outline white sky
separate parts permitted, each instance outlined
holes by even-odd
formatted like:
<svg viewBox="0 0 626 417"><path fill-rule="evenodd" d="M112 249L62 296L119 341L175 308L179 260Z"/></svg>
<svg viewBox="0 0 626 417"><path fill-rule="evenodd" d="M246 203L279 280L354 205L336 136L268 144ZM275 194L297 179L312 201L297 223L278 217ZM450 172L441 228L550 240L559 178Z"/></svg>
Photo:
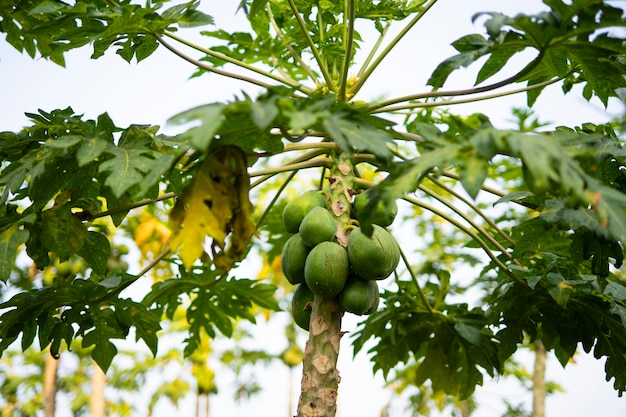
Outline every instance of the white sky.
<svg viewBox="0 0 626 417"><path fill-rule="evenodd" d="M39 107L47 111L70 106L78 113L92 119L107 111L117 126L126 126L131 123L164 125L166 120L174 114L200 104L230 99L244 90L254 96L255 88L212 75L188 79L194 68L162 49L142 63L129 65L111 51L105 57L95 61L89 60L90 48L68 54L66 70L42 59L31 60L28 56L19 54L4 42L0 40L0 90L4 99L0 116L0 130L18 130L29 123L23 112L36 112ZM421 27L417 27L370 80L360 99L367 100L383 96L391 97L424 90L425 82L437 63L455 53L449 44L464 34L483 32L482 27L471 25L470 17L477 11L534 11L542 4L536 0L517 1L509 0L441 0L432 10ZM546 416L586 417L590 416L619 417L626 415L626 399L620 399L604 379L603 362L581 356L576 364L563 371L555 359L549 362L548 379L558 381L567 391L548 398ZM381 377L371 377L371 367L362 355L352 362L352 349L345 337L341 357L340 416L378 417L381 409L391 396L381 390ZM227 390L230 382L218 380L223 388L222 394L212 399L212 415L255 415L261 417L286 416L287 372L281 367L257 372L265 392L237 406ZM600 123L610 118L597 100L587 104L579 95L561 96L560 87L550 87L543 94L535 107L542 120L569 125L590 121ZM476 416L497 416L502 412L501 400L506 397L512 404L528 400L528 396L514 386L493 382L477 390L482 407ZM510 108L524 106L526 99L522 95L494 101L454 107L453 111L464 113L479 111L486 113L499 127L509 127ZM203 10L216 17L218 23L233 24L235 2L206 1ZM451 87L471 86L474 72L461 70L451 78ZM395 403L390 416L406 416L403 403ZM154 417L162 417L172 413L170 407L163 407ZM355 321L346 318L344 330L353 330ZM299 369L295 376L295 396L298 389L300 374ZM610 110L615 113L622 109L615 101ZM192 410L194 400L190 398L184 410ZM274 331L260 331L260 335L273 335ZM183 29L180 34L192 33Z"/></svg>

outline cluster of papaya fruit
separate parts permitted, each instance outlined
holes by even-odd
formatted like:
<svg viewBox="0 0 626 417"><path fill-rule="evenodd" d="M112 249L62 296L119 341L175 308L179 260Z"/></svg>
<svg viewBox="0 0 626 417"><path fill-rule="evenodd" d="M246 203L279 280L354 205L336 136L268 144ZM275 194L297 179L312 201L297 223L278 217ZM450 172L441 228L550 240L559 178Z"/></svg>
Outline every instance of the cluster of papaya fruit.
<svg viewBox="0 0 626 417"><path fill-rule="evenodd" d="M292 314L297 325L308 331L311 313L311 306L316 295L323 298L337 297L338 303L343 311L359 315L371 314L377 309L379 301L379 289L376 281L387 278L397 267L400 257L399 245L393 236L384 228L392 223L397 211L397 205L387 207L381 202L371 215L373 226L373 233L369 237L358 227L348 227L349 234L345 246L337 242L336 233L339 226L334 214L326 208L326 194L320 191L311 190L304 193L289 202L285 207L282 214L283 223L286 231L293 234L286 242L283 248L281 262L283 272L290 283L297 286L292 301ZM355 197L351 213L357 221L368 203L366 191Z"/></svg>

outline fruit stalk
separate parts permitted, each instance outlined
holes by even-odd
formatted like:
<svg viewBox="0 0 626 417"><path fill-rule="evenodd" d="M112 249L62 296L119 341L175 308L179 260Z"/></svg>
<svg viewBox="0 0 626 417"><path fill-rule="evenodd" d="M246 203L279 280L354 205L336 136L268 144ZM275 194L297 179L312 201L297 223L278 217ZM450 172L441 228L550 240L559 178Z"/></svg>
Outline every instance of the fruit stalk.
<svg viewBox="0 0 626 417"><path fill-rule="evenodd" d="M337 409L338 386L340 379L337 363L340 345L341 334L341 320L343 313L336 297L324 298L316 295L313 302L309 332L309 339L306 343L303 360L303 375L301 383L301 392L298 408L298 417L335 417ZM326 206L335 217L337 224L337 230L336 237L339 244L345 247L347 243L347 231L350 225L350 216L351 198L353 194L352 184L354 176L352 163L348 155L344 154L335 155L328 179L330 198Z"/></svg>

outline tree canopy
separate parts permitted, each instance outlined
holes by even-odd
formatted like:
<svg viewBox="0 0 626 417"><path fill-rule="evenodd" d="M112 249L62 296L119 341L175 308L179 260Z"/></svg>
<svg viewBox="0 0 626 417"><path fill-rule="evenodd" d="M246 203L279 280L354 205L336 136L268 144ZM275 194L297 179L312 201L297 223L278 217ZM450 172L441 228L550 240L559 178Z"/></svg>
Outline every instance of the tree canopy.
<svg viewBox="0 0 626 417"><path fill-rule="evenodd" d="M160 47L197 67L193 77L227 77L243 85L228 101L210 101L170 117L183 133L165 135L159 126L140 124L119 127L106 112L90 120L70 107L29 112L30 125L17 132L0 132L0 278L4 283L0 320L0 353L17 342L23 350L34 344L56 356L77 339L104 371L118 354L114 341L134 336L156 354L162 325L184 309L189 331L183 349L188 358L201 347L203 337L230 336L241 319L255 323L258 310L280 311L276 290L289 285L241 275L236 266L248 256L262 256L268 264L285 257L283 249L295 230L285 230L283 209L292 198L295 180L323 193L326 211L333 213L337 231L329 240L345 248L356 229L371 237L378 208L401 203L399 218L388 228L399 242L400 263L380 292L380 306L369 312L350 339L356 353L375 340L369 352L374 370L390 378L411 370L412 384L467 399L486 376L496 376L524 341L540 340L565 366L579 349L606 360L606 376L620 396L626 389L626 284L622 266L626 239L626 150L620 121L548 128L526 111L517 110L517 129L501 129L486 114L456 115L454 105L523 93L531 110L548 86L560 85L564 93L603 103L620 98L626 83L624 12L617 2L594 0L544 0L542 12L510 16L493 11L471 16L483 29L452 42L456 53L432 69L426 88L397 97L365 101L358 95L398 43L411 41L411 33L435 7L451 7L444 0L314 2L266 0L241 1L237 13L248 29L235 31L215 25L209 7L199 2L83 0L13 0L0 4L0 29L9 45L34 58L42 57L64 67L67 51L91 47L93 60L112 50L127 62L147 60ZM342 314L335 295L316 294L311 302L310 339L305 353L300 416L311 416L322 406L333 416L338 382L333 357L338 352ZM116 250L115 231L130 227L133 210L147 206L169 221L170 231L139 273L128 273ZM138 301L123 292L164 263L167 270ZM475 85L449 89L451 76L464 68L475 69ZM463 265L478 266L470 283L456 271ZM28 272L17 265L18 256L26 256L33 265ZM60 269L78 259L83 267L65 274ZM354 195L367 195L367 202L355 212ZM480 290L479 299L463 298L469 287ZM246 94L245 86L253 86L258 95Z"/></svg>

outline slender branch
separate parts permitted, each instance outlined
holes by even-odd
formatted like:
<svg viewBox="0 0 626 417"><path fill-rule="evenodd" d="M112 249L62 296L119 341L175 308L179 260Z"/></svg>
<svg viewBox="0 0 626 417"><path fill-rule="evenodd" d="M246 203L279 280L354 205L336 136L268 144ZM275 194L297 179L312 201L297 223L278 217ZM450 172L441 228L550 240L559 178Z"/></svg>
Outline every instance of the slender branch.
<svg viewBox="0 0 626 417"><path fill-rule="evenodd" d="M294 164L305 161L309 160L318 156L326 153L326 151L317 149L306 153L292 160L287 162L287 164ZM259 185L265 181L280 173L278 172L267 174L262 176L251 184L251 189Z"/></svg>
<svg viewBox="0 0 626 417"><path fill-rule="evenodd" d="M284 34L281 29L278 25L271 10L271 4L272 3L268 2L267 11L269 20L277 35L283 43L286 48L294 59L307 74L311 80L315 83L316 86L320 86L321 84L317 76L312 70L302 59L292 46L285 42Z"/></svg>
<svg viewBox="0 0 626 417"><path fill-rule="evenodd" d="M307 43L313 55L319 66L326 84L331 91L335 91L336 89L324 61L316 47L314 42L309 33L306 24L302 18L295 4L294 0L288 0L289 5L297 21L299 26L302 33L305 37Z"/></svg>
<svg viewBox="0 0 626 417"><path fill-rule="evenodd" d="M268 89L272 87L272 85L252 78L216 68L216 67L203 63L187 55L175 48L167 42L161 36L156 36L157 40L165 47L176 55L199 68L227 77L250 83Z"/></svg>
<svg viewBox="0 0 626 417"><path fill-rule="evenodd" d="M521 279L511 272L505 264L500 261L481 237L477 233L470 229L454 218L434 206L431 205L414 197L405 195L401 198L412 204L423 208L444 219L477 242L490 259L510 277L518 283L525 283ZM355 184L371 188L375 183L359 178L355 178L354 180Z"/></svg>
<svg viewBox="0 0 626 417"><path fill-rule="evenodd" d="M480 187L484 191L499 197L503 197L507 195L507 193L484 184ZM532 210L540 209L538 205L527 202L523 202L515 200L510 200L515 203ZM458 174L448 171L442 171L441 173L442 175L455 180L460 180L460 176Z"/></svg>
<svg viewBox="0 0 626 417"><path fill-rule="evenodd" d="M147 273L153 268L162 260L168 255L170 254L171 250L169 247L165 247L162 252L153 259L145 266L141 269L137 275L137 278L141 277Z"/></svg>
<svg viewBox="0 0 626 417"><path fill-rule="evenodd" d="M338 150L338 145L333 142L319 142L317 143L305 143L286 145L283 152L295 151L300 150L319 149L334 150Z"/></svg>
<svg viewBox="0 0 626 417"><path fill-rule="evenodd" d="M361 78L367 68L370 64L383 41L388 31L391 26L391 22L392 21L388 20L386 25L376 41L373 46L360 69L357 75L357 79Z"/></svg>
<svg viewBox="0 0 626 417"><path fill-rule="evenodd" d="M470 97L462 99L433 102L411 103L395 106L384 106L376 105L371 108L371 113L391 112L403 110L422 108L429 108L434 107L477 102L511 95L538 89L544 88L565 78L566 77L559 77L550 80L524 87L503 92L496 93L475 97ZM428 95L430 93L424 93L422 96ZM434 92L431 94L435 94L438 92ZM471 95L475 93L467 93Z"/></svg>
<svg viewBox="0 0 626 417"><path fill-rule="evenodd" d="M347 28L347 37L343 37L346 39L345 53L340 84L340 89L337 97L339 101L347 101L346 92L348 79L348 75L350 68L354 40L355 0L346 0L348 9L347 14L348 23Z"/></svg>
<svg viewBox="0 0 626 417"><path fill-rule="evenodd" d="M280 195L284 190L290 181L294 178L298 171L299 170L293 170L288 176L285 181L281 185L274 196L261 215L257 221L255 225L255 230L259 229L264 219L267 215L278 199Z"/></svg>
<svg viewBox="0 0 626 417"><path fill-rule="evenodd" d="M163 194L155 199L146 199L142 200L122 206L111 209L101 212L93 214L89 212L85 211L75 213L73 214L82 221L86 221L109 216L114 214L121 213L128 211L132 209L151 204L176 197L176 194L172 192Z"/></svg>
<svg viewBox="0 0 626 417"><path fill-rule="evenodd" d="M430 196L434 198L441 203L456 213L462 218L470 225L480 233L493 245L502 253L512 260L513 256L492 236L481 226L475 222L472 218L457 207L451 202L447 200L429 188L420 183L419 189L423 191Z"/></svg>
<svg viewBox="0 0 626 417"><path fill-rule="evenodd" d="M495 83L480 87L469 88L469 89L442 91L433 91L424 93L420 93L391 99L379 104L375 107L380 108L402 102L428 98L443 97L450 97L466 95L471 95L495 90L510 84L514 82L530 72L540 63L543 57L543 53L540 52L533 60L517 73L505 79Z"/></svg>
<svg viewBox="0 0 626 417"><path fill-rule="evenodd" d="M266 169L253 172L250 173L250 177L264 176L277 174L283 172L308 168L313 168L318 167L327 166L333 161L329 158L318 158L316 159L312 159L308 161L291 164L283 165L279 167Z"/></svg>
<svg viewBox="0 0 626 417"><path fill-rule="evenodd" d="M226 55L198 45L176 35L176 34L166 31L164 34L170 38L175 40L191 48L215 58L223 60L227 62L256 73L293 88L305 94L309 95L311 91L301 85L296 81L281 77L273 74L260 68L254 66Z"/></svg>
<svg viewBox="0 0 626 417"><path fill-rule="evenodd" d="M434 314L434 311L423 291L415 274L405 253L400 248L400 253L401 257L414 284L417 290L419 296L425 306L430 314Z"/></svg>
<svg viewBox="0 0 626 417"><path fill-rule="evenodd" d="M120 293L127 288L133 284L153 268L171 252L171 250L169 247L165 247L163 251L153 259L145 266L139 272L133 279L127 281L123 284L111 290L101 297L93 300L90 300L90 304L96 305L105 301Z"/></svg>
<svg viewBox="0 0 626 417"><path fill-rule="evenodd" d="M419 22L428 11L438 0L430 0L416 15L394 38L384 49L381 53L368 68L364 71L362 75L350 89L349 93L353 96L358 92L377 67L406 34L412 29L415 24Z"/></svg>
<svg viewBox="0 0 626 417"><path fill-rule="evenodd" d="M468 206L482 218L493 228L497 231L499 235L509 242L511 245L515 245L516 242L507 234L497 226L493 220L482 211L479 207L474 204L468 199L453 189L442 182L438 180L431 175L428 175L427 178L432 182L442 189L449 193L464 203Z"/></svg>
<svg viewBox="0 0 626 417"><path fill-rule="evenodd" d="M523 283L525 282L510 271L506 265L499 260L497 256L493 253L489 247L478 234L465 226L455 219L435 207L416 198L409 196L404 196L401 198L410 203L423 208L441 217L475 240L491 260L505 273L515 281L519 283Z"/></svg>

